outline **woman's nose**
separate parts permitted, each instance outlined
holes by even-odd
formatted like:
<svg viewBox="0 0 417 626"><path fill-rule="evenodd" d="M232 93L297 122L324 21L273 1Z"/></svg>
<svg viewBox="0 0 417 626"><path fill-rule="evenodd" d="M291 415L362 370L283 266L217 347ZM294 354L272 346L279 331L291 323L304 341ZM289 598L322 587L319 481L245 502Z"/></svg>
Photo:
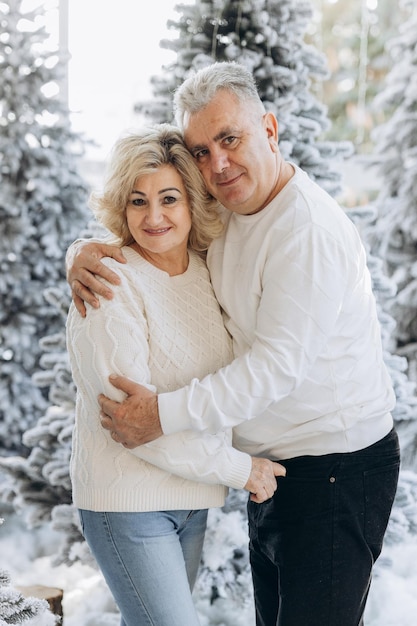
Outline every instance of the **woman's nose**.
<svg viewBox="0 0 417 626"><path fill-rule="evenodd" d="M147 221L149 225L156 225L160 223L163 219L163 213L162 208L159 203L150 203L147 214Z"/></svg>

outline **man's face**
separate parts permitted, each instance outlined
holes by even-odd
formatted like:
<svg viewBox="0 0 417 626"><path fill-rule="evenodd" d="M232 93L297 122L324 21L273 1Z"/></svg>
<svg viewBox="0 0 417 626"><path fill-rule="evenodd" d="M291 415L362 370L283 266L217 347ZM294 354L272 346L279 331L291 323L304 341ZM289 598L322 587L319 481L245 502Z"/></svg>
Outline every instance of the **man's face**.
<svg viewBox="0 0 417 626"><path fill-rule="evenodd" d="M250 101L240 102L234 94L222 88L206 107L196 113L185 118L184 135L186 144L193 155L204 178L209 192L226 208L240 214L249 214L256 213L267 205L275 195L278 182L279 164L277 121L272 113L265 114L258 103Z"/></svg>

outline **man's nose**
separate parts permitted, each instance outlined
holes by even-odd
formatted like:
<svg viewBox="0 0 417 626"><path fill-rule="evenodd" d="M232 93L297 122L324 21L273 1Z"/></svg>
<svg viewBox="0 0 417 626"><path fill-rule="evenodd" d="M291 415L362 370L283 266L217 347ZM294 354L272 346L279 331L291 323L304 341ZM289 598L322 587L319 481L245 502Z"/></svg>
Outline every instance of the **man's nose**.
<svg viewBox="0 0 417 626"><path fill-rule="evenodd" d="M229 159L227 153L223 150L217 150L212 156L212 168L215 173L221 173L229 167Z"/></svg>

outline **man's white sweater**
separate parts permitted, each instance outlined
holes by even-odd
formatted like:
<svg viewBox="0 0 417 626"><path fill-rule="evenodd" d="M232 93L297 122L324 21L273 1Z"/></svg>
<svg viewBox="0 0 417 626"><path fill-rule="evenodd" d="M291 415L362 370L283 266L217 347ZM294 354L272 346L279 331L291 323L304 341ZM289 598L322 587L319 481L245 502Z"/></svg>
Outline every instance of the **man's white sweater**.
<svg viewBox="0 0 417 626"><path fill-rule="evenodd" d="M189 267L184 274L172 277L147 262L130 248L122 248L129 263L121 265L109 258L103 261L122 277L120 286L113 287L114 297L111 301L101 300L100 308L96 310L88 306L87 317L82 319L72 304L67 321L67 341L74 380L78 389L71 467L74 503L77 507L97 511L139 511L206 508L223 505L228 486L242 488L247 482L251 469L251 459L249 455L231 448L231 429L214 434L189 431L162 437L151 443L129 451L112 440L109 432L101 427L97 397L101 393L120 401L124 394L109 383L108 378L111 373L123 375L160 392L175 390L187 383L194 377L203 377L228 363L232 357L231 339L224 327L219 307L214 296L205 264L197 255L190 253ZM173 409L167 418L174 423L179 417Z"/></svg>
<svg viewBox="0 0 417 626"><path fill-rule="evenodd" d="M183 389L160 395L158 401L162 427L165 433L188 428L215 430L220 427L234 426L234 445L252 455L280 459L302 456L354 451L368 446L385 436L393 426L391 412L396 399L383 360L379 323L364 249L356 228L338 205L297 167L295 175L267 207L253 215L229 214L224 235L213 242L209 250L208 263L215 293L225 313L225 323L233 338L235 359L232 363L200 381L196 379ZM182 417L174 424L167 419L172 410Z"/></svg>

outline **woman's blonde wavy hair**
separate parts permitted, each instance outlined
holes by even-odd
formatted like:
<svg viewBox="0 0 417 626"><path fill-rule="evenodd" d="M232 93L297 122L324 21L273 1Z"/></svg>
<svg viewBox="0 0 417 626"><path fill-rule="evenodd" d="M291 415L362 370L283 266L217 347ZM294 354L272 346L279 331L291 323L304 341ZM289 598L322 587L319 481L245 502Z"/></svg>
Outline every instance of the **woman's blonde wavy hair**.
<svg viewBox="0 0 417 626"><path fill-rule="evenodd" d="M89 205L98 221L116 236L119 245L128 245L134 241L127 225L126 208L136 179L141 176L147 174L164 165L172 165L181 175L190 203L192 224L188 242L189 247L199 253L206 251L211 241L221 234L223 228L218 202L207 192L204 181L192 156L187 149L179 129L169 124L161 124L132 132L118 140L113 148L102 192L93 192L90 197Z"/></svg>

